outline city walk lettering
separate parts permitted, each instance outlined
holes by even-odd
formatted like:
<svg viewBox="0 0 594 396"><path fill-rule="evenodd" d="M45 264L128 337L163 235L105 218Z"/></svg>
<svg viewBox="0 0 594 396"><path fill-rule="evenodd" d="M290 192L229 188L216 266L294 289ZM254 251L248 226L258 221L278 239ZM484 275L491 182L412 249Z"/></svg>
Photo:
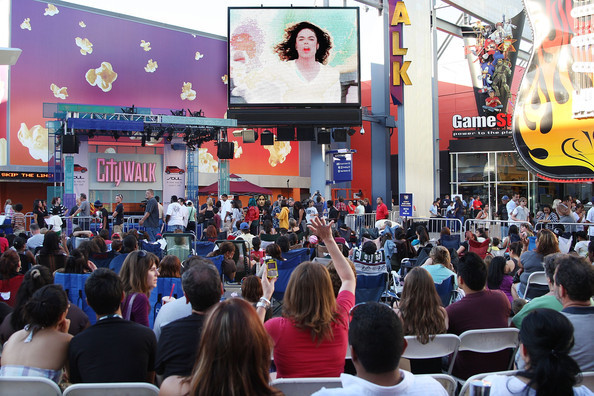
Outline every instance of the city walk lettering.
<svg viewBox="0 0 594 396"><path fill-rule="evenodd" d="M135 183L149 183L156 182L156 163L147 163L132 161L118 161L111 159L97 158L97 182L111 183L115 183L116 187L122 182Z"/></svg>
<svg viewBox="0 0 594 396"><path fill-rule="evenodd" d="M454 115L452 118L452 125L454 129L475 128L493 128L497 127L504 128L510 128L512 123L512 114L498 113L497 115L483 116L464 117L460 115Z"/></svg>
<svg viewBox="0 0 594 396"><path fill-rule="evenodd" d="M411 81L407 73L409 66L410 68L411 61L392 60L392 85L396 86L400 86L402 82L406 85L412 85ZM394 11L391 19L390 26L395 27L400 24L407 25L411 25L410 19L405 5L403 1L398 1L395 5ZM393 56L402 57L407 54L408 48L401 48L401 37L399 31L391 29L391 42L392 40L391 51Z"/></svg>

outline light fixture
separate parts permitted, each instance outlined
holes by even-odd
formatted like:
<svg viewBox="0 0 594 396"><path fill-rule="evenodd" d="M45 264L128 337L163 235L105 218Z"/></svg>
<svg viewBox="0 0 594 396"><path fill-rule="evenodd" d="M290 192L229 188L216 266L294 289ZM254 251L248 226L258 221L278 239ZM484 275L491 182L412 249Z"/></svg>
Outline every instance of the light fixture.
<svg viewBox="0 0 594 396"><path fill-rule="evenodd" d="M88 129L88 138L91 139L95 137L95 131L94 129L90 129L89 131Z"/></svg>
<svg viewBox="0 0 594 396"><path fill-rule="evenodd" d="M144 147L146 146L146 143L147 139L145 134L142 134L141 139L141 146Z"/></svg>
<svg viewBox="0 0 594 396"><path fill-rule="evenodd" d="M118 140L120 136L117 130L113 130L113 137L116 141Z"/></svg>
<svg viewBox="0 0 594 396"><path fill-rule="evenodd" d="M360 134L363 135L365 134L365 130L363 126L362 126L360 130Z"/></svg>

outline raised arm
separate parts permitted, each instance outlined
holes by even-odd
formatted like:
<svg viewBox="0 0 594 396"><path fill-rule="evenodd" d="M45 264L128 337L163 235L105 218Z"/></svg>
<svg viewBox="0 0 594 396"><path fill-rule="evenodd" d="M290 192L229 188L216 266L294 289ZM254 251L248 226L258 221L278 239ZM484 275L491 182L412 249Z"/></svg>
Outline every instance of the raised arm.
<svg viewBox="0 0 594 396"><path fill-rule="evenodd" d="M356 277L346 259L343 255L333 237L331 226L334 222L327 223L325 219L316 217L312 219L311 225L308 225L309 229L323 241L334 264L336 270L342 282L342 285L339 291L347 290L354 294L356 285Z"/></svg>

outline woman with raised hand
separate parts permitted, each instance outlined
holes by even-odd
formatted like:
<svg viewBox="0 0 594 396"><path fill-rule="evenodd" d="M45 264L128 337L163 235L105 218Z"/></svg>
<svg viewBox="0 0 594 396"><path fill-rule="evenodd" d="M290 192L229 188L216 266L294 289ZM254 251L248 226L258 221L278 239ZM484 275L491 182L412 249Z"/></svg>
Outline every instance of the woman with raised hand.
<svg viewBox="0 0 594 396"><path fill-rule="evenodd" d="M202 339L208 342L201 342L193 371L190 377L168 376L161 386L159 395L198 395L202 396L223 395L247 396L252 395L283 395L269 385L269 374L272 343L254 309L249 302L239 298L231 298L214 306L209 314L202 331Z"/></svg>
<svg viewBox="0 0 594 396"><path fill-rule="evenodd" d="M520 342L519 353L525 364L525 369L518 372L514 376L496 375L489 375L483 379L491 383L490 396L509 396L522 395L537 396L594 395L586 386L576 387L580 376L580 369L578 364L568 355L574 344L573 333L574 329L570 321L562 313L549 309L544 308L534 310L524 318L519 336Z"/></svg>
<svg viewBox="0 0 594 396"><path fill-rule="evenodd" d="M11 336L4 346L2 354L2 365L0 369L0 376L31 376L48 378L59 384L62 376L62 371L67 361L67 352L69 343L72 337L68 332L70 321L66 317L69 306L67 295L60 285L49 284L43 287L35 292L32 297L25 305L25 312L28 323L24 330L19 330Z"/></svg>
<svg viewBox="0 0 594 396"><path fill-rule="evenodd" d="M327 269L324 265L314 262L305 262L298 265L290 277L283 301L283 317L269 319L264 325L274 341L274 359L277 370L277 377L338 377L343 371L348 342L348 313L354 305L356 280L355 275L332 236L332 222L328 223L323 219L313 217L309 229L325 243L336 270L342 282L338 297L334 296L331 279ZM275 278L268 279L268 272L266 268L262 280L264 294L257 306L258 314L263 322L274 288Z"/></svg>

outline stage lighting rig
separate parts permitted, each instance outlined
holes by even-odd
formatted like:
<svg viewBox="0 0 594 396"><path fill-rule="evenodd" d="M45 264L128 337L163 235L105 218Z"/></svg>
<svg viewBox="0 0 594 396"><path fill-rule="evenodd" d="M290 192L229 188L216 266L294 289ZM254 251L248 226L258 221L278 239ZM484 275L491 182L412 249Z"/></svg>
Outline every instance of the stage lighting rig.
<svg viewBox="0 0 594 396"><path fill-rule="evenodd" d="M191 117L205 117L204 113L201 109L197 111L193 112L189 109L188 108L188 113L189 113Z"/></svg>
<svg viewBox="0 0 594 396"><path fill-rule="evenodd" d="M186 113L184 109L179 109L181 110L170 110L171 114L174 116L180 116L185 117L186 115Z"/></svg>
<svg viewBox="0 0 594 396"><path fill-rule="evenodd" d="M134 104L130 107L122 107L121 109L124 114L137 114L137 109L136 109Z"/></svg>

